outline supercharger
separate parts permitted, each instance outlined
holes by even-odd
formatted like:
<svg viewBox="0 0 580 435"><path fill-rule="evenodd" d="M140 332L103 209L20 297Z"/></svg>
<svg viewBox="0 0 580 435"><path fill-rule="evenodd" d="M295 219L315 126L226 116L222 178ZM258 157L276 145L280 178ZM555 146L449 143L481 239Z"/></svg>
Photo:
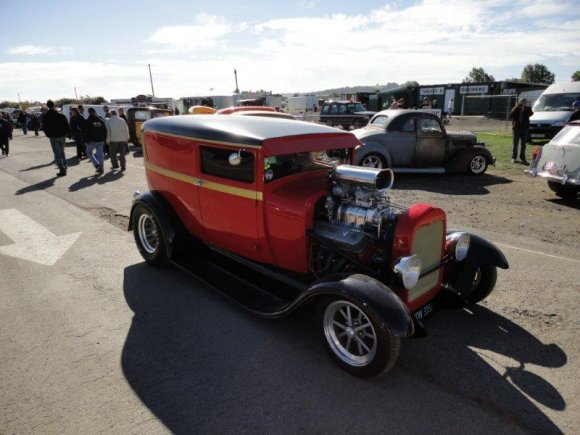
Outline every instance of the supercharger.
<svg viewBox="0 0 580 435"><path fill-rule="evenodd" d="M326 198L319 203L318 219L314 224L313 232L321 245L315 245L311 258L314 260L312 270L318 273L338 272L336 264L340 264L337 259L327 248L331 246L351 254L365 262L373 260L366 255L372 251L377 262L386 260L375 257L378 252L382 252L392 234L398 218L407 208L391 203L388 195L393 183L393 172L389 169L379 169L347 165L341 165L328 173L330 191Z"/></svg>

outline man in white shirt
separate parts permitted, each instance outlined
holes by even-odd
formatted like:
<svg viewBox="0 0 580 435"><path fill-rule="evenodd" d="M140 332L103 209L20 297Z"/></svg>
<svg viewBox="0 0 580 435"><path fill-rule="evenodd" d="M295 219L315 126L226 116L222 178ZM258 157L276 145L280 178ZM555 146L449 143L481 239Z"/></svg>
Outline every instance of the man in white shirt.
<svg viewBox="0 0 580 435"><path fill-rule="evenodd" d="M124 150L125 143L127 143L129 139L129 131L126 123L123 119L118 117L116 109L109 112L111 116L106 120L107 134L107 142L109 145L109 153L112 165L112 169L116 169L119 168L117 157L119 154L121 171L125 171L126 167L126 160Z"/></svg>

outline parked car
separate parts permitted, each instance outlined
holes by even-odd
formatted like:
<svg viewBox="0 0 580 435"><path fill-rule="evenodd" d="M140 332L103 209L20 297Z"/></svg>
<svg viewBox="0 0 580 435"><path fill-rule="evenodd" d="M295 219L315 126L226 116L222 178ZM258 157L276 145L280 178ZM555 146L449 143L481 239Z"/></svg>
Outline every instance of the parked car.
<svg viewBox="0 0 580 435"><path fill-rule="evenodd" d="M314 309L322 341L333 360L341 367L355 376L370 377L389 371L397 359L402 338L424 336L422 320L440 306L463 306L477 303L489 295L496 284L496 267L509 268L505 257L492 243L466 231L448 229L444 210L422 202L406 207L391 202L388 194L394 178L392 170L352 166L352 158L359 141L351 133L313 123L260 117L215 115L158 118L144 123L144 167L150 191L135 195L128 224L142 257L153 267L172 263L197 276L256 314L271 318L283 317L300 307Z"/></svg>
<svg viewBox="0 0 580 435"><path fill-rule="evenodd" d="M355 154L355 163L360 166L379 168L392 168L396 172L442 173L447 172L467 172L474 175L483 175L489 165L495 164L495 159L483 143L478 143L475 135L468 132L447 132L438 117L431 113L414 110L384 110L376 114L366 127L352 131L354 135L362 142L362 146L358 147Z"/></svg>
<svg viewBox="0 0 580 435"><path fill-rule="evenodd" d="M367 111L361 102L343 101L336 101L330 100L323 103L320 110L320 117L319 122L326 125L336 127L341 127L346 130L353 128L360 128L367 124L370 119L377 112L371 111Z"/></svg>
<svg viewBox="0 0 580 435"><path fill-rule="evenodd" d="M265 106L229 106L231 107L224 108L217 111L216 114L223 115L229 114L246 111L262 111L275 112L275 109L273 107Z"/></svg>
<svg viewBox="0 0 580 435"><path fill-rule="evenodd" d="M131 107L124 110L128 121L128 125L130 136L130 141L135 146L142 147L142 136L141 127L145 121L159 117L171 116L175 113L169 109L165 109L150 107Z"/></svg>
<svg viewBox="0 0 580 435"><path fill-rule="evenodd" d="M530 165L529 171L532 176L539 176L546 179L549 187L558 196L564 198L577 198L580 193L580 121L573 121L568 124L548 143L541 147L537 147L534 152L534 157Z"/></svg>

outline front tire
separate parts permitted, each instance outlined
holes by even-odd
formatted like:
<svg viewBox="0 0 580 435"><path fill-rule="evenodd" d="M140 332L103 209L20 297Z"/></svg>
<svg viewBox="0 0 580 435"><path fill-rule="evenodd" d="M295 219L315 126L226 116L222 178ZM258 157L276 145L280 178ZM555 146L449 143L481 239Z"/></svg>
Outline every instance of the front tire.
<svg viewBox="0 0 580 435"><path fill-rule="evenodd" d="M482 175L485 173L488 166L487 159L482 155L475 155L470 161L468 167L467 172L472 175Z"/></svg>
<svg viewBox="0 0 580 435"><path fill-rule="evenodd" d="M327 351L331 357L342 369L355 376L363 378L375 377L386 373L393 367L399 355L401 338L393 336L384 331L370 315L358 304L345 299L325 298L319 302L318 316L321 333Z"/></svg>
<svg viewBox="0 0 580 435"><path fill-rule="evenodd" d="M169 261L167 253L166 240L158 220L154 213L147 207L142 204L138 204L133 213L132 223L134 238L140 253L147 263L157 267L161 267L167 265Z"/></svg>
<svg viewBox="0 0 580 435"><path fill-rule="evenodd" d="M464 292L462 294L469 304L475 304L485 299L493 290L495 286L497 278L497 268L489 264L483 264L476 267L473 276L472 284L471 288Z"/></svg>
<svg viewBox="0 0 580 435"><path fill-rule="evenodd" d="M380 169L387 168L388 166L386 161L384 157L379 154L375 153L369 153L362 158L359 163L360 166Z"/></svg>

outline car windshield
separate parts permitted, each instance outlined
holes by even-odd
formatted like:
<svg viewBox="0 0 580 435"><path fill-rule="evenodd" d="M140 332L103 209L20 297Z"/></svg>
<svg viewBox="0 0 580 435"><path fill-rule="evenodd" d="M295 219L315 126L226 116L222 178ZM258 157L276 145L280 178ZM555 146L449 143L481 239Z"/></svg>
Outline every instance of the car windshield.
<svg viewBox="0 0 580 435"><path fill-rule="evenodd" d="M572 103L576 100L580 99L580 93L568 93L564 94L544 94L540 96L534 105L532 110L535 112L544 111L573 111Z"/></svg>
<svg viewBox="0 0 580 435"><path fill-rule="evenodd" d="M566 126L552 139L551 144L560 145L569 145L571 144L580 145L580 126Z"/></svg>
<svg viewBox="0 0 580 435"><path fill-rule="evenodd" d="M350 161L350 149L339 149L337 150L328 150L309 152L288 154L268 157L264 159L264 165L265 181L268 182L296 174L305 172L331 168L343 164L348 164Z"/></svg>

